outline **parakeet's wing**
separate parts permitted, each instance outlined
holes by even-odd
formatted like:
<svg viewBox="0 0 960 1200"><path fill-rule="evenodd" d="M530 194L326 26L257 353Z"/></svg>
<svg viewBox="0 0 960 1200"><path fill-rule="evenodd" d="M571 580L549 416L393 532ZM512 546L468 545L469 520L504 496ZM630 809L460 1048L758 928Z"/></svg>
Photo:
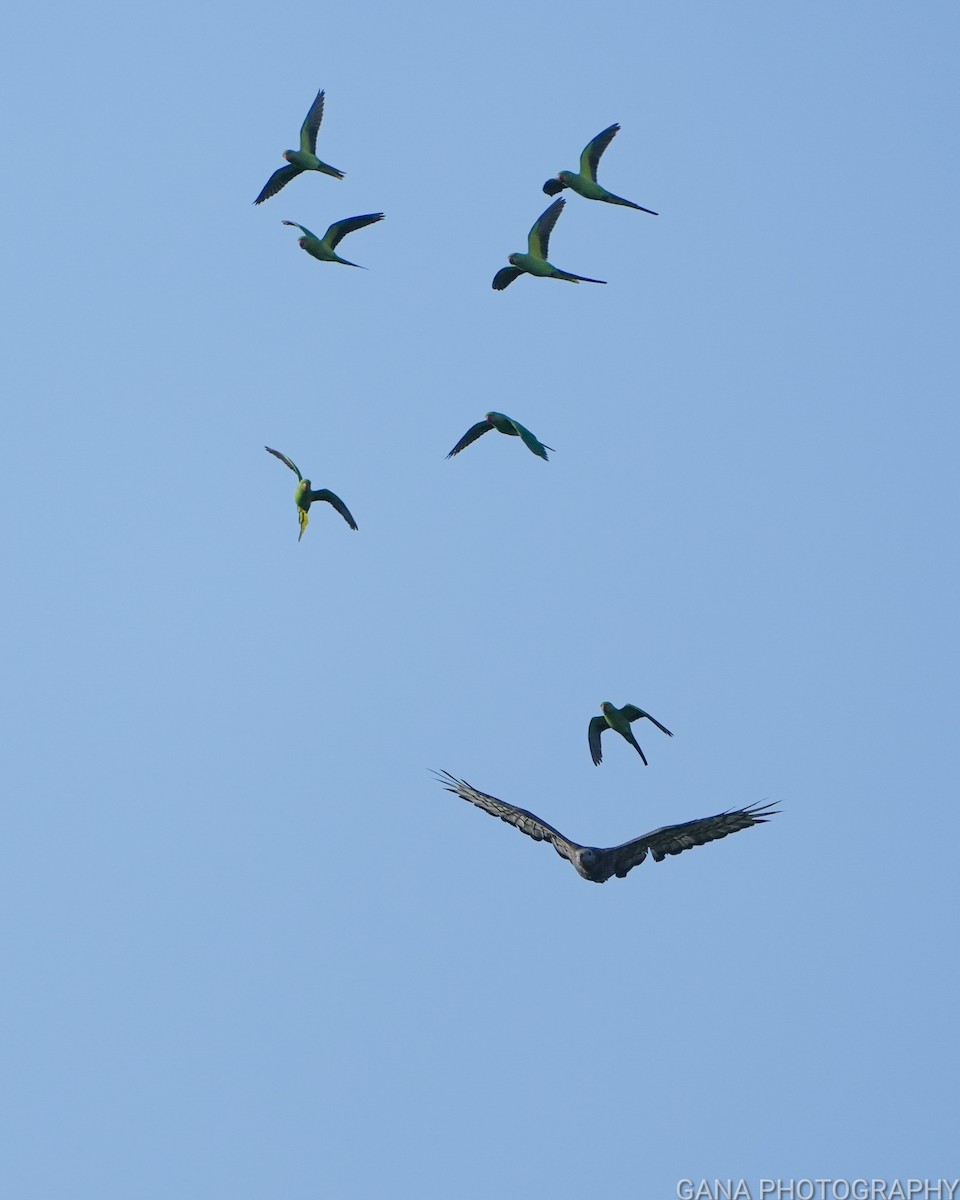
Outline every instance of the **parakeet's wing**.
<svg viewBox="0 0 960 1200"><path fill-rule="evenodd" d="M602 761L601 742L601 733L609 726L604 716L595 716L590 720L588 728L588 739L592 760L595 765L599 765Z"/></svg>
<svg viewBox="0 0 960 1200"><path fill-rule="evenodd" d="M744 808L661 828L622 845L603 851L616 876L623 877L634 866L642 862L648 851L657 863L669 855L677 855L688 849L699 846L762 823L778 812L772 804L755 804Z"/></svg>
<svg viewBox="0 0 960 1200"><path fill-rule="evenodd" d="M547 460L546 450L550 450L554 449L544 445L536 438L534 434L512 418L507 418L514 427L524 443L533 453L546 460Z"/></svg>
<svg viewBox="0 0 960 1200"><path fill-rule="evenodd" d="M367 214L344 219L331 225L326 231L323 240L329 248L334 249L346 235L356 230L384 219L384 213L375 214Z"/></svg>
<svg viewBox="0 0 960 1200"><path fill-rule="evenodd" d="M324 91L320 89L303 123L300 134L300 150L315 155L317 135L322 120L324 107Z"/></svg>
<svg viewBox="0 0 960 1200"><path fill-rule="evenodd" d="M516 827L522 832L536 841L548 841L553 845L559 855L573 862L576 850L583 848L566 838L554 828L530 812L516 807L477 790L467 783L445 771L436 773L447 790L487 812Z"/></svg>
<svg viewBox="0 0 960 1200"><path fill-rule="evenodd" d="M620 128L619 124L615 123L596 136L583 150L580 161L580 173L595 182L598 162L601 156Z"/></svg>
<svg viewBox="0 0 960 1200"><path fill-rule="evenodd" d="M315 235L305 227L296 222L284 220L281 222L285 225L292 226L300 229L303 234L316 240Z"/></svg>
<svg viewBox="0 0 960 1200"><path fill-rule="evenodd" d="M302 475L292 460L280 452L269 447L263 447L270 453L276 457L297 474L298 480L302 480Z"/></svg>
<svg viewBox="0 0 960 1200"><path fill-rule="evenodd" d="M565 204L565 199L561 197L556 200L541 214L528 234L528 251L532 256L547 260L549 239L550 235Z"/></svg>
<svg viewBox="0 0 960 1200"><path fill-rule="evenodd" d="M520 269L511 265L500 269L496 274L492 282L493 289L498 290L503 290L518 277L524 272Z"/></svg>
<svg viewBox="0 0 960 1200"><path fill-rule="evenodd" d="M551 178L544 183L543 188L544 193L551 196L556 195L563 190L566 185L556 178Z"/></svg>
<svg viewBox="0 0 960 1200"><path fill-rule="evenodd" d="M648 719L659 729L665 734L672 737L673 733L648 713L634 705L629 704L624 706L621 711L628 721L632 722L639 719L644 718Z"/></svg>
<svg viewBox="0 0 960 1200"><path fill-rule="evenodd" d="M311 502L321 501L325 501L331 504L335 509L344 519L353 530L357 530L358 527L353 517L342 500L335 494L327 489L322 489L318 490L311 490L310 495Z"/></svg>
<svg viewBox="0 0 960 1200"><path fill-rule="evenodd" d="M446 457L449 458L454 456L471 444L484 434L493 429L493 425L487 420L483 420L472 426L463 436Z"/></svg>
<svg viewBox="0 0 960 1200"><path fill-rule="evenodd" d="M259 204L279 192L285 185L302 172L300 167L290 164L276 170L267 181L254 203Z"/></svg>

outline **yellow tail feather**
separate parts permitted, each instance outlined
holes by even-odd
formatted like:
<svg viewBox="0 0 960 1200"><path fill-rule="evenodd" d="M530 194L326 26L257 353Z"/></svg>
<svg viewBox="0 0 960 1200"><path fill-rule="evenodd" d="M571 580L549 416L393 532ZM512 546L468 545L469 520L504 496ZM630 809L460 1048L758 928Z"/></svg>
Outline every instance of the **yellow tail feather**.
<svg viewBox="0 0 960 1200"><path fill-rule="evenodd" d="M308 514L304 509L298 508L299 521L300 527L300 533L298 537L298 541L301 539L308 525Z"/></svg>

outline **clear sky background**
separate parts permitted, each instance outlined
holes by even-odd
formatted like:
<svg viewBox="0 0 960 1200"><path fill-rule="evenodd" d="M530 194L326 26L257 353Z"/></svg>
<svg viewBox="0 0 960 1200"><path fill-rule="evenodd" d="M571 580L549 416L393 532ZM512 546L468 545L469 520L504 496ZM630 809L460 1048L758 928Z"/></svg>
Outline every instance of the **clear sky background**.
<svg viewBox="0 0 960 1200"><path fill-rule="evenodd" d="M2 479L6 612L2 922L2 1196L73 1200L673 1197L680 1177L957 1177L957 1079L957 196L958 14L955 4L303 4L24 5L8 19L4 57L7 454ZM594 887L553 853L443 791L429 771L443 767L590 844L611 845L659 826L767 799L783 806L770 824ZM606 288L522 278L500 295L489 284L548 201L540 187L612 121L623 127L601 162L601 182L661 216L569 198L549 248L557 266L610 281ZM303 176L258 209L251 202L296 136L318 87L327 89L318 153L347 177ZM637 729L651 765L610 734L600 769L588 757L586 726L602 700L643 705L677 734ZM387 218L342 246L367 272L318 263L300 251L284 217L321 233L332 220L382 209ZM278 447L352 508L358 534L322 505L298 545L293 478L262 446ZM490 407L514 415L557 451L547 464L495 433L448 463L446 451Z"/></svg>

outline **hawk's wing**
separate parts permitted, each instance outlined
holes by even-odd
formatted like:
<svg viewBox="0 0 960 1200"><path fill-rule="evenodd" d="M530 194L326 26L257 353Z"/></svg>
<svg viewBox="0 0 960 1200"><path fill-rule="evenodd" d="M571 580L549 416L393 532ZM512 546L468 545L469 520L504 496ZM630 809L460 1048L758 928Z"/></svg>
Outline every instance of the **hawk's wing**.
<svg viewBox="0 0 960 1200"><path fill-rule="evenodd" d="M317 135L322 120L324 107L324 91L320 89L302 125L300 136L300 150L315 155Z"/></svg>
<svg viewBox="0 0 960 1200"><path fill-rule="evenodd" d="M580 166L580 173L595 182L598 163L601 156L621 127L616 122L596 136L584 149L581 155Z"/></svg>
<svg viewBox="0 0 960 1200"><path fill-rule="evenodd" d="M766 821L778 812L771 804L755 804L743 808L660 828L630 842L600 852L604 862L616 876L623 877L635 866L642 862L648 851L657 863L669 855L677 855L691 848L709 843Z"/></svg>
<svg viewBox="0 0 960 1200"><path fill-rule="evenodd" d="M269 447L265 446L265 450L275 456L297 474L298 479L302 480L301 474L295 464L287 456L276 450Z"/></svg>
<svg viewBox="0 0 960 1200"><path fill-rule="evenodd" d="M556 200L541 214L528 234L528 252L534 257L546 260L548 256L548 250L549 238L562 211L565 204L565 198L561 197Z"/></svg>
<svg viewBox="0 0 960 1200"><path fill-rule="evenodd" d="M445 771L436 773L447 790L492 815L515 826L522 832L536 841L549 841L560 856L574 863L576 850L583 848L568 840L554 828L529 811L518 808L477 790L467 783Z"/></svg>

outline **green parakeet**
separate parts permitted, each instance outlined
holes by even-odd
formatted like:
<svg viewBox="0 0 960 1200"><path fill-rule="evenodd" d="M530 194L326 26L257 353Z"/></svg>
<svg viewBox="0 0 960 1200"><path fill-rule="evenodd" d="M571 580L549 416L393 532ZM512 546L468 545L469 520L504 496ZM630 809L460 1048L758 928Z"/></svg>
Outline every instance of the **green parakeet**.
<svg viewBox="0 0 960 1200"><path fill-rule="evenodd" d="M511 265L498 271L492 282L494 290L503 290L522 273L529 273L535 276L558 279L574 282L592 282L604 285L606 281L583 277L560 270L547 261L549 237L565 204L564 198L560 198L548 207L537 220L528 235L528 253L512 253L507 260Z"/></svg>
<svg viewBox="0 0 960 1200"><path fill-rule="evenodd" d="M308 524L308 512L313 502L322 501L330 503L349 525L352 530L357 530L358 527L353 517L341 499L328 489L312 490L311 480L303 478L295 463L282 453L269 447L264 447L268 452L279 459L297 475L298 484L295 490L295 502L297 506L300 527L299 542Z"/></svg>
<svg viewBox="0 0 960 1200"><path fill-rule="evenodd" d="M315 154L317 135L323 117L324 101L324 91L320 89L301 127L299 150L286 150L282 156L289 165L276 170L264 186L254 203L259 204L276 194L289 182L301 173L309 170L321 172L339 179L343 178L344 173L319 159Z"/></svg>
<svg viewBox="0 0 960 1200"><path fill-rule="evenodd" d="M543 186L543 191L549 195L556 195L567 186L585 198L630 207L654 216L659 214L609 192L596 182L597 167L600 157L620 128L620 124L613 124L595 137L584 149L581 155L579 173L563 170L553 179L548 180Z"/></svg>
<svg viewBox="0 0 960 1200"><path fill-rule="evenodd" d="M303 226L293 221L285 220L281 223L300 229L304 236L298 239L298 243L302 249L320 261L334 262L355 267L359 265L339 257L335 252L335 248L346 235L356 230L380 221L385 217L383 213L367 214L345 219L330 225L323 237L319 238Z"/></svg>
<svg viewBox="0 0 960 1200"><path fill-rule="evenodd" d="M601 763L601 734L608 728L615 730L637 750L645 766L648 765L646 757L636 740L630 727L630 723L642 718L648 719L665 734L672 737L672 733L648 713L632 704L627 704L620 710L610 702L603 702L600 707L603 715L592 717L588 729L588 740L592 759L595 765Z"/></svg>
<svg viewBox="0 0 960 1200"><path fill-rule="evenodd" d="M554 449L544 445L527 429L518 422L504 414L496 412L488 412L483 421L478 422L469 429L446 457L451 458L467 447L484 434L494 429L509 436L519 436L530 451L545 460L549 459L545 451Z"/></svg>

